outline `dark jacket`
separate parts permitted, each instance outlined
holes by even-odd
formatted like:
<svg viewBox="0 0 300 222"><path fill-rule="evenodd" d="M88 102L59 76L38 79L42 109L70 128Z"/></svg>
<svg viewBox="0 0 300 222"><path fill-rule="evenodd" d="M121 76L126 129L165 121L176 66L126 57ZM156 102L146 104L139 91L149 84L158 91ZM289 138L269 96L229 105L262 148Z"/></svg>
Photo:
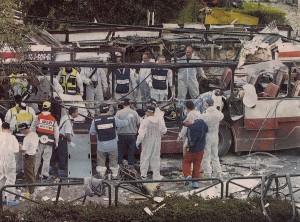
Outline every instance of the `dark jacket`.
<svg viewBox="0 0 300 222"><path fill-rule="evenodd" d="M194 121L194 123L188 127L187 131L187 135L189 148L189 152L197 152L203 150L205 147L205 141L206 133L208 132L208 128L207 126L202 119L199 119Z"/></svg>

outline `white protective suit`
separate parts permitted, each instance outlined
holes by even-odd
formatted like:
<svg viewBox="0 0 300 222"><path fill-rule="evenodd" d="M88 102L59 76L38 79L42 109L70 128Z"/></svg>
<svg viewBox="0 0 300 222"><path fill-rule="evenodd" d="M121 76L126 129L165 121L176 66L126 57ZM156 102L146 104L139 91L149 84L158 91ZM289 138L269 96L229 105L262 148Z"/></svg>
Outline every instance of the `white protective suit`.
<svg viewBox="0 0 300 222"><path fill-rule="evenodd" d="M164 122L161 119L154 116L149 116L144 119L141 123L138 133L136 144L138 145L142 142L142 150L140 158L141 167L140 168L142 177L146 179L149 165L153 172L153 180L159 180L163 178L160 174L160 163L161 143L161 139L162 135L166 133L167 129Z"/></svg>
<svg viewBox="0 0 300 222"><path fill-rule="evenodd" d="M204 154L201 166L203 170L206 175L211 176L212 171L211 162L213 167L214 172L218 174L222 172L218 155L218 151L219 135L218 137L219 125L220 121L224 118L224 116L222 112L216 109L217 108L213 106L206 108L206 112L201 115L201 120L202 118L208 127L208 132L206 135L206 144L204 152Z"/></svg>
<svg viewBox="0 0 300 222"><path fill-rule="evenodd" d="M0 132L0 154L1 152L0 159L0 188L1 188L6 185L14 185L16 180L16 168L15 153L19 153L19 144L15 136L11 135L10 132ZM6 193L7 201L13 201L14 199L14 195L9 193ZM14 188L10 188L9 187L10 191L14 191Z"/></svg>
<svg viewBox="0 0 300 222"><path fill-rule="evenodd" d="M83 69L82 67L80 74L82 77L83 83L86 84L86 100L89 101L94 101L98 103L102 102L104 101L103 92L103 91L107 91L108 87L107 77L105 71L101 68L97 68L94 74L93 75L94 69L95 68L85 67ZM97 104L90 103L88 105L87 103L87 108L92 108ZM89 110L93 117L95 114L95 109L89 109ZM96 84L95 86L92 82L93 82L97 83Z"/></svg>
<svg viewBox="0 0 300 222"><path fill-rule="evenodd" d="M188 91L192 99L196 99L199 95L199 84L197 78L197 74L205 78L207 78L206 77L202 68L200 67L196 67L198 68L182 68L178 70L178 94L177 96L178 100L184 100L186 99L186 95ZM190 60L189 63L198 63L201 61L198 57L193 55ZM187 63L187 59L186 55L178 59L177 63Z"/></svg>

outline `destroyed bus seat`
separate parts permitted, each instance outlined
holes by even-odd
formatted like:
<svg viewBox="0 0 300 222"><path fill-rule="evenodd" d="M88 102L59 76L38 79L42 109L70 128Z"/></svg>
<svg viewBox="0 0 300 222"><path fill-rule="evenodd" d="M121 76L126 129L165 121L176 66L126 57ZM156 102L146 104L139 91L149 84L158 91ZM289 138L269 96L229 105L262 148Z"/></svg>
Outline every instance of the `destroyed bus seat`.
<svg viewBox="0 0 300 222"><path fill-rule="evenodd" d="M279 86L280 87L282 86L285 80L285 74L284 70L281 69L277 72L275 80L275 84Z"/></svg>
<svg viewBox="0 0 300 222"><path fill-rule="evenodd" d="M296 97L300 96L300 80L297 80L294 85L292 92L292 97Z"/></svg>
<svg viewBox="0 0 300 222"><path fill-rule="evenodd" d="M226 69L225 67L221 77L220 82L220 83L216 85L214 84L209 84L209 87L215 89L219 89L224 90L229 89L230 84L232 79L232 71L231 69L227 67Z"/></svg>
<svg viewBox="0 0 300 222"><path fill-rule="evenodd" d="M268 84L262 93L258 94L259 97L277 97L279 92L279 88L280 88L279 86L271 82L269 83Z"/></svg>

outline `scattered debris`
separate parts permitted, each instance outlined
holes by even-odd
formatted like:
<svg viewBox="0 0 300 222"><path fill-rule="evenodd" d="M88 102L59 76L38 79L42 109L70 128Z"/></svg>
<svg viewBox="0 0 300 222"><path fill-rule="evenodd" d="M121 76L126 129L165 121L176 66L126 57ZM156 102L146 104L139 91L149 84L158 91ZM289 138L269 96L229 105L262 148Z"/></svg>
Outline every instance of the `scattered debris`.
<svg viewBox="0 0 300 222"><path fill-rule="evenodd" d="M154 197L154 199L153 200L158 203L160 203L165 199L162 197Z"/></svg>
<svg viewBox="0 0 300 222"><path fill-rule="evenodd" d="M47 201L51 199L47 196L43 196L45 197L42 197L41 201L42 200L43 201ZM54 201L55 201L55 200L54 199Z"/></svg>

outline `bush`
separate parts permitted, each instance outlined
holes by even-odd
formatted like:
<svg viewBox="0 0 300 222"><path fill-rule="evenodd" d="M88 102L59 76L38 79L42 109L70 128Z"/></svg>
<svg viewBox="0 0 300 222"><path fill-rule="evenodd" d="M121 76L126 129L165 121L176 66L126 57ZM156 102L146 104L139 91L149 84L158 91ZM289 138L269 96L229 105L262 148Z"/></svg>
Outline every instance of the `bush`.
<svg viewBox="0 0 300 222"><path fill-rule="evenodd" d="M151 216L145 213L143 209L147 206L151 209L153 202L148 201L126 205L121 204L117 207L112 207L108 208L101 205L93 204L88 204L83 206L79 205L70 205L64 204L57 206L52 204L46 205L39 205L34 207L19 215L15 212L7 210L0 214L1 221L20 221L16 219L23 218L24 221L112 221L156 221L160 222L173 221L199 221L203 222L210 221L241 221L245 222L262 221L267 221L262 212L259 199L250 199L246 200L228 199L224 200L220 199L214 199L206 200L197 196L192 196L188 199L181 197L169 197L165 199L165 207L160 209ZM292 216L292 208L289 202L276 199L268 199L269 206L268 213L274 222L276 221L281 222L290 220ZM299 221L298 214L296 221ZM157 204L157 206L162 204Z"/></svg>
<svg viewBox="0 0 300 222"><path fill-rule="evenodd" d="M241 8L236 8L232 9L232 11L257 17L259 18L259 24L267 24L274 20L275 20L277 24L286 24L287 22L286 17L285 19L286 12L269 6L260 5L260 6L256 3L243 2L243 7Z"/></svg>

